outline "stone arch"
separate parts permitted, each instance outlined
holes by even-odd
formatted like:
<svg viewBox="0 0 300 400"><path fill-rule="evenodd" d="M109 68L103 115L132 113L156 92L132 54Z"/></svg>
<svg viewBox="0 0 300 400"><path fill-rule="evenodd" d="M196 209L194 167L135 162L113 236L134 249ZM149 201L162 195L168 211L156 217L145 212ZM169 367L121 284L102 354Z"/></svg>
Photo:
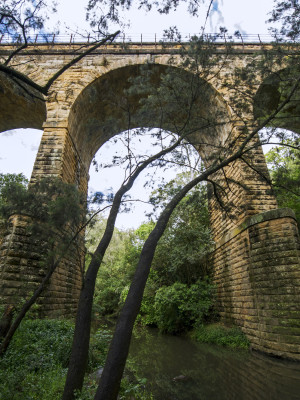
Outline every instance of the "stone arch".
<svg viewBox="0 0 300 400"><path fill-rule="evenodd" d="M147 115L142 113L139 101L148 93L130 94L127 98L124 94L124 90L128 90L130 84L128 79L141 75L141 69L147 67L152 73L150 85L157 87L162 76L167 70L179 75L182 80L187 80L190 85L191 79L195 79L200 88L198 96L195 102L195 112L192 117L194 125L188 137L188 141L198 150L207 167L214 158L228 139L232 139L233 127L230 122L230 110L221 95L205 80L177 67L169 67L159 64L138 65L134 64L112 70L96 79L83 90L74 102L70 111L68 128L76 154L73 166L87 173L92 159L96 151L110 138L129 128L146 127L161 128L175 133L173 118L177 118L176 123L180 123L178 116L172 115L172 109L168 117L161 118L160 113L153 109L147 109ZM222 231L230 229L232 221L228 220L220 207L216 213L217 203L214 199L211 203L212 224L215 236L217 239ZM122 109L124 97L127 105L130 109L130 126L128 126L128 114ZM240 172L235 166L235 180L241 179ZM239 192L234 195L240 201L243 195ZM87 179L83 176L84 184L80 186L85 188ZM236 186L234 191L240 191L241 187ZM179 117L185 121L185 115ZM81 166L77 163L80 157ZM241 218L241 210L237 215ZM77 175L74 170L72 176ZM120 99L120 105L116 99ZM229 171L229 175L233 173L233 171Z"/></svg>
<svg viewBox="0 0 300 400"><path fill-rule="evenodd" d="M29 128L42 129L43 123L46 119L46 106L42 95L24 83L18 80L14 80L4 73L0 73L0 107L1 111L0 120L0 132L12 129L21 128Z"/></svg>
<svg viewBox="0 0 300 400"><path fill-rule="evenodd" d="M68 121L64 120L46 123L38 162L35 169L33 179L49 173L61 176L63 180L77 184L83 192L87 190L89 167L94 154L106 140L127 129L141 126L148 127L158 127L173 132L172 118L183 118L176 115L162 119L155 109L149 109L143 114L139 102L147 93L134 94L130 92L124 95L124 90L128 90L130 85L129 78L140 76L142 69L147 67L152 73L150 84L155 89L167 68L176 73L180 74L181 79L195 79L202 90L195 101L196 117L196 124L187 138L196 148L207 166L216 156L226 141L234 139L235 135L239 135L239 130L230 122L230 108L221 95L205 80L177 67L168 67L164 64L151 63L145 64L130 63L126 65L111 69L105 74L100 75L84 88L70 106ZM276 202L266 182L259 182L256 174L249 169L237 161L227 168L226 174L231 178L232 182L245 182L246 175L249 189L247 194L243 186L232 183L230 190L230 200L235 206L233 218L229 217L219 205L214 196L210 202L211 208L211 221L215 239L219 240L223 235L247 217L276 207ZM263 153L257 149L256 161L262 169L266 169ZM128 108L130 108L130 126L128 126ZM123 103L125 98L126 104L126 112L122 109ZM54 143L56 149L48 150ZM221 172L218 179L223 179ZM64 118L67 113L63 110Z"/></svg>
<svg viewBox="0 0 300 400"><path fill-rule="evenodd" d="M237 161L228 166L226 173L233 180L247 184L249 189L246 193L238 186L229 193L240 208L235 221L229 219L216 208L215 203L211 201L212 221L216 243L215 249L210 259L213 277L218 289L218 306L222 320L232 322L241 327L248 336L253 348L276 355L300 359L300 336L297 322L300 315L299 307L295 309L295 299L299 297L299 276L298 272L299 242L296 223L290 210L276 210L276 203L268 184L264 182L248 168ZM49 175L61 177L65 182L76 182L82 191L87 190L88 174L88 167L94 153L108 138L127 128L126 119L122 113L112 120L109 102L103 103L103 98L111 92L114 99L118 99L127 77L133 74L138 60L145 60L146 56L139 58L139 54L134 54L134 66L126 55L112 55L122 66L99 76L99 70L92 72L96 79L83 89L76 99L68 104L64 95L57 99L57 110L63 110L54 119L54 112L44 125L44 132L33 174L33 179ZM48 316L74 314L81 284L81 276L76 268L75 260L68 260L56 272L43 299L44 313ZM15 286L18 269L19 276L27 273L33 284L40 278L38 269L35 275L23 270L30 258L23 252L16 255L7 247L7 241L3 242L0 255L10 256L10 260L1 271L2 294L8 298L20 288ZM233 126L226 120L224 124L213 130L204 127L190 135L190 141L200 152L206 163L216 154L209 148L213 144L221 144L239 132L239 126ZM198 110L201 117L206 118L213 112L221 111L220 115L228 115L229 108L219 93L209 85L207 102L200 98ZM134 104L131 123L132 128L141 126L141 122L137 98ZM265 162L261 152L257 154L253 152L253 162L265 168ZM154 110L149 110L149 124L144 126L154 127L158 120ZM11 235L6 238L16 244L22 235L21 228L16 238ZM160 127L172 131L171 120L166 120ZM149 67L161 71L166 67L154 64ZM69 85L70 81L66 77L65 84L61 91ZM201 140L206 141L206 146L200 148ZM75 80L80 81L80 70Z"/></svg>
<svg viewBox="0 0 300 400"><path fill-rule="evenodd" d="M277 107L284 101L295 83L295 76L299 76L299 72L294 70L297 66L293 68L283 68L271 74L266 78L263 81L255 94L253 111L255 119L264 119L276 111ZM290 101L272 122L272 127L276 127L285 129L300 133L300 91L298 88L293 97L293 101Z"/></svg>
<svg viewBox="0 0 300 400"><path fill-rule="evenodd" d="M148 116L141 115L139 102L147 93L126 95L126 104L130 109L130 125L128 125L128 111L122 110L122 100L118 103L117 99L125 99L124 91L130 87L129 78L138 76L141 68L146 66L142 64L135 64L111 70L93 81L81 92L74 102L70 110L68 127L74 144L81 155L82 162L88 167L95 153L105 142L115 135L126 130L141 127L161 128L168 131L174 131L174 125L170 116L162 118L160 113L152 109L147 111ZM225 102L212 86L200 78L195 77L203 88L203 94L198 96L196 103L198 115L198 132L188 135L188 141L199 150L205 162L211 158L207 155L213 151L206 148L210 146L224 144L230 131L229 122L229 111ZM168 67L161 64L148 64L147 67L153 72L151 83L154 87L158 85L162 75ZM171 69L180 71L180 76L188 77L192 75L175 67ZM218 125L215 115L218 111ZM209 120L212 126L207 126ZM223 124L219 122L223 119Z"/></svg>

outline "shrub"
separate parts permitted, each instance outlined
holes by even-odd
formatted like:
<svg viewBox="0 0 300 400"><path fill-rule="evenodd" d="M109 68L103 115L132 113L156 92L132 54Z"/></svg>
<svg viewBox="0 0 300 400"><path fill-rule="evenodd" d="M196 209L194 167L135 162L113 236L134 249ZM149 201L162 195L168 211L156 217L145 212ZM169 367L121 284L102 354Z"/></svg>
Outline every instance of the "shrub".
<svg viewBox="0 0 300 400"><path fill-rule="evenodd" d="M1 399L10 400L41 400L60 400L65 378L66 368L68 362L73 335L73 325L69 322L65 321L39 320L26 320L21 324L4 356L0 361L0 387Z"/></svg>
<svg viewBox="0 0 300 400"><path fill-rule="evenodd" d="M197 327L194 333L195 338L200 342L220 345L233 348L238 348L249 349L249 341L243 333L238 327L228 328L218 324L214 324L210 325Z"/></svg>
<svg viewBox="0 0 300 400"><path fill-rule="evenodd" d="M208 316L213 304L213 298L214 286L207 281L198 281L189 287L188 285L182 283L176 282L173 285L161 287L157 292L155 298L155 317L158 328L163 332L172 333L180 333L185 331L196 325L200 325Z"/></svg>

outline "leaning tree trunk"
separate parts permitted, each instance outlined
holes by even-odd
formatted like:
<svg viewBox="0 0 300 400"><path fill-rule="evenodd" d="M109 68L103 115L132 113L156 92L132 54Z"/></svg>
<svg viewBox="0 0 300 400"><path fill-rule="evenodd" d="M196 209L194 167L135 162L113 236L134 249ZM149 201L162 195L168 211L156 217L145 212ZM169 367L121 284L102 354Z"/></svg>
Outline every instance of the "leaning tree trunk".
<svg viewBox="0 0 300 400"><path fill-rule="evenodd" d="M116 400L117 398L124 369L129 349L134 323L140 309L144 290L149 274L157 243L164 232L170 217L174 209L191 188L201 181L207 179L208 173L204 173L190 182L174 196L160 216L155 227L144 244L140 257L138 265L123 308L120 314L109 350L96 395L94 400Z"/></svg>
<svg viewBox="0 0 300 400"><path fill-rule="evenodd" d="M123 195L130 190L135 180L146 167L154 161L160 158L178 146L183 137L180 137L173 145L150 157L136 168L133 174L128 178L127 183L122 185L115 195L108 219L105 231L101 240L93 256L85 277L79 300L76 318L75 330L74 335L68 371L62 400L74 400L74 391L82 389L88 358L88 354L90 334L92 309L93 299L97 274L99 270L101 263L112 237L115 223L122 200Z"/></svg>
<svg viewBox="0 0 300 400"><path fill-rule="evenodd" d="M80 294L76 318L75 329L69 365L63 396L62 400L69 400L74 399L74 391L82 389L88 358L89 341L90 335L92 308L96 279L98 271L107 248L111 240L113 234L115 222L122 199L122 193L115 196L113 205L110 212L105 231L101 240L93 256L87 271Z"/></svg>

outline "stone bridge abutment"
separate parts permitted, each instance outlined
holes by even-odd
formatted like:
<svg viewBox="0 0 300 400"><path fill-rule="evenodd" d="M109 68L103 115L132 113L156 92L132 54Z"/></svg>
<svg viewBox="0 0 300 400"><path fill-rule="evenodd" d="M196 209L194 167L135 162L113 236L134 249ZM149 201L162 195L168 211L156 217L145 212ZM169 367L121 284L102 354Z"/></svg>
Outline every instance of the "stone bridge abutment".
<svg viewBox="0 0 300 400"><path fill-rule="evenodd" d="M238 159L216 175L216 179L228 188L223 200L231 211L222 208L212 189L209 204L212 229L215 241L215 249L210 258L213 277L217 287L219 312L223 321L236 324L247 334L253 348L271 354L300 360L300 306L299 237L296 220L292 211L288 209L279 210L270 185L262 176L268 173L261 145L250 150L251 165ZM152 109L145 115L138 102L145 94L123 96L129 86L129 78L139 77L145 64L152 72L154 86L168 65L170 51L149 44L142 49L134 45L126 49L116 46L108 47L88 56L67 71L53 84L47 99L37 95L31 96L8 77L0 74L0 108L0 131L21 127L43 128L43 134L33 170L31 181L49 176L60 177L63 181L76 184L83 193L87 192L89 167L95 153L107 140L129 128L148 127L157 127L177 133L174 126L176 116L166 118L162 121L156 110ZM196 78L198 86L203 89L196 101L195 116L198 128L191 130L188 139L199 152L207 166L215 156L213 148L225 147L226 142L235 143L243 137L243 126L232 116L229 93L222 87L222 74L213 79ZM23 286L31 289L35 287L43 272L39 270L38 250L25 247L24 219L19 217L10 224L0 243L0 278L1 296L4 302L13 304L20 295ZM75 312L81 285L81 273L75 260L66 260L56 271L47 290L41 301L46 316L72 316ZM20 71L44 84L58 67L73 57L69 46L45 46L38 53L33 49L19 57L32 57L32 63L20 63ZM238 50L227 61L226 72L253 56L258 49L249 48L245 54ZM123 106L124 100L130 109L130 126ZM253 115L248 114L249 124L254 124ZM216 124L206 124L214 119L223 122ZM300 125L293 122L292 129L299 129ZM190 73L184 72L184 78L189 79ZM177 66L173 67L175 80Z"/></svg>

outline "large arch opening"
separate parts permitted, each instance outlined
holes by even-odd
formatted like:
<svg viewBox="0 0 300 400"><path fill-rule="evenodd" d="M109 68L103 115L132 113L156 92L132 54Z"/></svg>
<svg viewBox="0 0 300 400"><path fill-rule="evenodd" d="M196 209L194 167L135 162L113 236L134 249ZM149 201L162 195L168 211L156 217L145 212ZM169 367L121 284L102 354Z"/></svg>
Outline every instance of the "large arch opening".
<svg viewBox="0 0 300 400"><path fill-rule="evenodd" d="M208 82L190 73L175 67L153 64L133 65L111 71L96 80L81 92L71 109L69 119L69 128L74 142L84 164L88 168L95 153L107 140L119 133L127 130L141 127L162 129L178 135L184 134L186 139L196 147L204 161L209 160L212 154L224 144L230 133L229 118L229 113L225 102Z"/></svg>
<svg viewBox="0 0 300 400"><path fill-rule="evenodd" d="M196 149L206 167L223 151L225 142L230 139L233 133L230 116L229 108L220 94L212 87L210 83L198 76L177 67L153 64L131 65L113 70L97 79L82 91L70 110L69 119L69 132L75 148L77 169L75 173L75 181L79 182L78 175L85 175L81 179L85 181L92 160L97 150L108 140L121 132L139 128L144 129L155 128L182 137ZM219 224L222 210L220 206L214 213L212 224ZM222 228L218 227L218 235L222 233ZM219 207L215 202L214 208Z"/></svg>
<svg viewBox="0 0 300 400"><path fill-rule="evenodd" d="M172 133L155 129L136 129L124 132L115 136L103 144L95 155L89 170L89 184L88 189L89 197L92 201L94 195L109 199L120 187L126 178L141 160L145 160L158 152L162 145L169 146L174 137ZM136 179L121 208L123 212L119 213L116 223L117 227L123 229L136 229L144 222L157 217L157 213L154 213L154 205L150 200L152 196L172 181L178 179L181 185L198 174L201 168L201 158L193 146L185 142L177 151L176 158L170 154L149 165ZM109 209L105 209L104 215L108 215ZM98 208L97 203L94 208Z"/></svg>

